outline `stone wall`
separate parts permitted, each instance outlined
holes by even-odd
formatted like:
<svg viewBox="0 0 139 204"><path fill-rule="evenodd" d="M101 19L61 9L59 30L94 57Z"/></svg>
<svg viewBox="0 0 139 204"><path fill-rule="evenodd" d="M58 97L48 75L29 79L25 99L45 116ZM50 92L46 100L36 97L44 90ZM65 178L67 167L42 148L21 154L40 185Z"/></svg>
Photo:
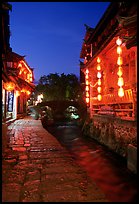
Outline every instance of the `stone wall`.
<svg viewBox="0 0 139 204"><path fill-rule="evenodd" d="M137 145L137 128L136 123L135 121L123 120L114 116L104 115L94 115L92 119L92 121L90 125L90 136L100 142L100 143L105 145L109 147L109 148L123 157L127 158L128 156L128 145L131 144L136 147Z"/></svg>

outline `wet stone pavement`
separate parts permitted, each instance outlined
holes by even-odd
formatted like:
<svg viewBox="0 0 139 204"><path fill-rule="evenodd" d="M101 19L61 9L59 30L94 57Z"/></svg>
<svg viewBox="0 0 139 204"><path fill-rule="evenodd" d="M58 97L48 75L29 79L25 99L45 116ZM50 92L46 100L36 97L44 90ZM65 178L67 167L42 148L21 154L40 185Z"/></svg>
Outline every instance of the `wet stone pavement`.
<svg viewBox="0 0 139 204"><path fill-rule="evenodd" d="M53 136L42 127L40 120L35 120L29 117L25 117L27 118L16 120L15 122L8 126L9 146L5 151L2 156L2 202L71 202L109 202L105 195L102 191L96 184L87 174L75 161L71 156L67 150L58 142L54 136Z"/></svg>

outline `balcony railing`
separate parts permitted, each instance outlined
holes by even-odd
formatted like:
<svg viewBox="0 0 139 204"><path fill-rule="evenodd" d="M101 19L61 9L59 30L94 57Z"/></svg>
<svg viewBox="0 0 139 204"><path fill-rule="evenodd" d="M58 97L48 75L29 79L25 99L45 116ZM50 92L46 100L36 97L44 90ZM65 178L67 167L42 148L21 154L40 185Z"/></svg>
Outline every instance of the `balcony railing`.
<svg viewBox="0 0 139 204"><path fill-rule="evenodd" d="M119 97L117 92L116 92L112 94L110 94L102 95L102 100L100 101L97 100L97 97L94 97L90 98L90 100L92 104L93 105L97 105L106 104L104 105L109 104L114 104L129 103L133 103L133 97L132 90L130 89L127 90L126 89L123 97Z"/></svg>

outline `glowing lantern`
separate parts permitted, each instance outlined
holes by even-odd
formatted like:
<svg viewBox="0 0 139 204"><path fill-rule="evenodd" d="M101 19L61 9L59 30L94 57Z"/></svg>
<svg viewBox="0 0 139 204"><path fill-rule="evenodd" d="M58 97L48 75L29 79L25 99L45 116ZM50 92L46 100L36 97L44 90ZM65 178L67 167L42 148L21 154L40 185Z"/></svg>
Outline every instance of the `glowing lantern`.
<svg viewBox="0 0 139 204"><path fill-rule="evenodd" d="M120 54L118 55L122 54L122 50L120 46L118 46L117 49L117 54Z"/></svg>
<svg viewBox="0 0 139 204"><path fill-rule="evenodd" d="M98 92L98 96L97 97L100 102L102 99L102 97L100 93L101 93L101 86L100 88L101 84L101 79L102 75L100 71L101 69L101 67L99 63L101 62L100 58L98 56L97 60L97 64L98 62L97 67L97 72L98 70L97 74L98 82L97 81L98 85L97 90Z"/></svg>
<svg viewBox="0 0 139 204"><path fill-rule="evenodd" d="M86 103L89 103L89 98L86 98Z"/></svg>
<svg viewBox="0 0 139 204"><path fill-rule="evenodd" d="M101 79L98 79L98 84L100 87L101 83Z"/></svg>
<svg viewBox="0 0 139 204"><path fill-rule="evenodd" d="M13 82L7 82L5 83L4 84L4 89L6 89L8 91L13 91L15 88L15 83Z"/></svg>
<svg viewBox="0 0 139 204"><path fill-rule="evenodd" d="M89 81L87 79L86 81L86 85L89 85Z"/></svg>
<svg viewBox="0 0 139 204"><path fill-rule="evenodd" d="M117 48L117 52L118 56L117 63L119 66L119 68L117 74L119 78L118 79L118 85L120 88L118 90L118 96L123 97L124 95L124 89L121 87L124 85L124 81L122 76L121 78L122 74L123 74L121 65L123 64L123 58L121 56L122 52L121 43L122 45L122 41L118 36L118 39L116 41L117 46L118 44Z"/></svg>
<svg viewBox="0 0 139 204"><path fill-rule="evenodd" d="M86 79L90 78L88 76L88 75L86 75Z"/></svg>
<svg viewBox="0 0 139 204"><path fill-rule="evenodd" d="M86 86L86 91L89 91L89 86Z"/></svg>
<svg viewBox="0 0 139 204"><path fill-rule="evenodd" d="M101 93L101 87L98 87L97 89L98 93Z"/></svg>
<svg viewBox="0 0 139 204"><path fill-rule="evenodd" d="M101 61L99 57L97 59L97 63L100 63Z"/></svg>
<svg viewBox="0 0 139 204"><path fill-rule="evenodd" d="M119 77L118 80L118 86L120 86L120 87L124 85L124 81L122 77Z"/></svg>
<svg viewBox="0 0 139 204"><path fill-rule="evenodd" d="M101 73L99 71L97 74L97 78L101 79L99 78L101 78Z"/></svg>
<svg viewBox="0 0 139 204"><path fill-rule="evenodd" d="M122 43L122 40L118 37L117 41L116 39L116 43L119 47Z"/></svg>
<svg viewBox="0 0 139 204"><path fill-rule="evenodd" d="M97 97L100 102L102 99L101 93L100 95L99 93Z"/></svg>
<svg viewBox="0 0 139 204"><path fill-rule="evenodd" d="M124 90L121 86L118 90L118 95L119 97L123 97L124 95Z"/></svg>
<svg viewBox="0 0 139 204"><path fill-rule="evenodd" d="M89 100L90 102L89 95L89 80L88 82L89 76L89 70L87 68L85 72L85 76L86 82L85 80L86 84L86 88L85 86L86 94L86 99L85 99L88 106L89 104Z"/></svg>
<svg viewBox="0 0 139 204"><path fill-rule="evenodd" d="M121 77L123 73L122 71L122 67L119 67L119 69L117 73L118 76Z"/></svg>
<svg viewBox="0 0 139 204"><path fill-rule="evenodd" d="M97 68L97 70L100 71L101 69L101 67L98 63Z"/></svg>
<svg viewBox="0 0 139 204"><path fill-rule="evenodd" d="M122 65L123 63L122 57L120 56L119 55L117 62L118 65Z"/></svg>
<svg viewBox="0 0 139 204"><path fill-rule="evenodd" d="M86 97L89 97L89 92L86 92Z"/></svg>

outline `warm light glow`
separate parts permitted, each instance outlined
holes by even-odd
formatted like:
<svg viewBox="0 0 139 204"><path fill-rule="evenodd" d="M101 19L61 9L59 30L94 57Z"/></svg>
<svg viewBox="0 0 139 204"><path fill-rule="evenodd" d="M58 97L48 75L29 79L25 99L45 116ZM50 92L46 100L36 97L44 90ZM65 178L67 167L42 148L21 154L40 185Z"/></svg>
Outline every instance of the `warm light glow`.
<svg viewBox="0 0 139 204"><path fill-rule="evenodd" d="M90 78L88 76L88 75L86 75L86 79Z"/></svg>
<svg viewBox="0 0 139 204"><path fill-rule="evenodd" d="M13 91L15 88L15 83L13 82L8 82L4 83L4 89L8 91Z"/></svg>
<svg viewBox="0 0 139 204"><path fill-rule="evenodd" d="M27 91L24 89L22 89L21 92L25 93Z"/></svg>
<svg viewBox="0 0 139 204"><path fill-rule="evenodd" d="M101 87L98 87L97 89L98 93L101 93Z"/></svg>
<svg viewBox="0 0 139 204"><path fill-rule="evenodd" d="M97 70L100 71L101 69L101 67L98 63L97 68Z"/></svg>
<svg viewBox="0 0 139 204"><path fill-rule="evenodd" d="M26 91L27 95L30 95L31 92L30 91Z"/></svg>
<svg viewBox="0 0 139 204"><path fill-rule="evenodd" d="M88 68L87 70L86 68L86 74L90 73L89 72Z"/></svg>
<svg viewBox="0 0 139 204"><path fill-rule="evenodd" d="M43 98L43 94L39 94L41 95L38 95L37 100L38 103L41 103Z"/></svg>
<svg viewBox="0 0 139 204"><path fill-rule="evenodd" d="M20 91L16 91L15 95L16 93L16 97L20 96Z"/></svg>
<svg viewBox="0 0 139 204"><path fill-rule="evenodd" d="M120 86L120 87L124 85L124 81L122 77L119 77L118 80L118 86Z"/></svg>
<svg viewBox="0 0 139 204"><path fill-rule="evenodd" d="M100 63L101 61L99 57L97 59L97 63Z"/></svg>
<svg viewBox="0 0 139 204"><path fill-rule="evenodd" d="M89 86L86 86L86 91L89 91Z"/></svg>
<svg viewBox="0 0 139 204"><path fill-rule="evenodd" d="M117 75L119 76L118 81L118 86L120 86L120 88L118 90L118 95L119 97L123 97L124 95L124 89L121 87L124 85L124 81L122 76L121 78L122 74L123 74L121 65L123 64L123 58L121 56L122 52L122 48L119 46L122 44L122 40L118 37L118 39L116 41L117 46L118 44L117 49L117 54L119 55L117 60L117 64L120 66L118 70Z"/></svg>
<svg viewBox="0 0 139 204"><path fill-rule="evenodd" d="M86 85L89 85L89 81L87 79L86 81Z"/></svg>
<svg viewBox="0 0 139 204"><path fill-rule="evenodd" d="M86 103L89 103L89 98L86 98Z"/></svg>
<svg viewBox="0 0 139 204"><path fill-rule="evenodd" d="M31 74L32 74L32 72L25 62L23 60L20 62L22 62Z"/></svg>
<svg viewBox="0 0 139 204"><path fill-rule="evenodd" d="M117 73L118 76L121 77L123 73L122 71L122 67L119 67L119 69Z"/></svg>
<svg viewBox="0 0 139 204"><path fill-rule="evenodd" d="M120 54L118 55L122 54L122 48L119 46L117 46L117 54Z"/></svg>
<svg viewBox="0 0 139 204"><path fill-rule="evenodd" d="M124 90L121 86L118 90L118 95L119 97L123 97L124 95Z"/></svg>
<svg viewBox="0 0 139 204"><path fill-rule="evenodd" d="M22 67L22 64L20 63L19 62L18 67Z"/></svg>
<svg viewBox="0 0 139 204"><path fill-rule="evenodd" d="M86 92L86 97L89 97L89 92Z"/></svg>
<svg viewBox="0 0 139 204"><path fill-rule="evenodd" d="M100 95L99 93L97 97L100 102L102 99L101 93Z"/></svg>
<svg viewBox="0 0 139 204"><path fill-rule="evenodd" d="M98 79L98 84L100 87L101 83L101 79Z"/></svg>
<svg viewBox="0 0 139 204"><path fill-rule="evenodd" d="M123 63L122 57L120 56L119 55L117 62L118 65L122 65Z"/></svg>
<svg viewBox="0 0 139 204"><path fill-rule="evenodd" d="M101 79L99 78L101 78L101 73L99 71L97 74L97 78Z"/></svg>
<svg viewBox="0 0 139 204"><path fill-rule="evenodd" d="M118 37L117 41L116 39L116 43L119 47L122 43L122 40Z"/></svg>

